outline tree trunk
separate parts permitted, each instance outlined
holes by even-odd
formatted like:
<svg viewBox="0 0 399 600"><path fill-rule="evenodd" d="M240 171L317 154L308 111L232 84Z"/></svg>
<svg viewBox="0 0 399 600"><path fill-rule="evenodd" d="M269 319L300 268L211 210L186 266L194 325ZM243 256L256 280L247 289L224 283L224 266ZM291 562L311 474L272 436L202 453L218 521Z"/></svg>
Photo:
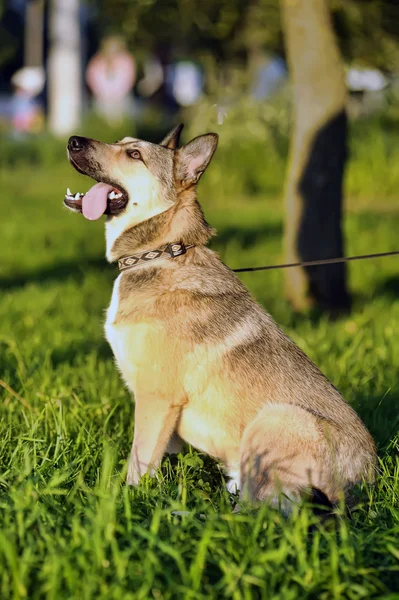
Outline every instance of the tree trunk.
<svg viewBox="0 0 399 600"><path fill-rule="evenodd" d="M51 0L50 27L50 49L48 70L49 74L49 121L50 129L57 135L63 136L74 131L79 124L81 112L82 94L82 88L80 42L79 0Z"/></svg>
<svg viewBox="0 0 399 600"><path fill-rule="evenodd" d="M341 228L343 175L347 155L346 144L347 124L345 108L346 100L346 90L343 66L332 28L327 0L282 0L282 10L284 33L294 100L294 130L291 142L289 166L286 183L285 253L287 262L293 262L343 256L343 241ZM296 311L315 305L333 315L350 309L350 299L346 286L346 271L344 263L333 265L291 269L286 271L286 292Z"/></svg>
<svg viewBox="0 0 399 600"><path fill-rule="evenodd" d="M44 0L31 0L26 4L24 43L24 67L43 67L43 35L44 13Z"/></svg>

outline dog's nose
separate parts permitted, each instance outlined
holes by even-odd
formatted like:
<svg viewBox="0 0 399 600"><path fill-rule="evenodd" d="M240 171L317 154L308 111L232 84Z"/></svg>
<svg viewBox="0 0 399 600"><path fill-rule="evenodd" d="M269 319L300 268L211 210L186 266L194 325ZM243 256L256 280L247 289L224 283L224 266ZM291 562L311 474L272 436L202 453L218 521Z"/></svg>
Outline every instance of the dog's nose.
<svg viewBox="0 0 399 600"><path fill-rule="evenodd" d="M82 150L87 143L87 139L83 137L77 136L73 136L69 138L68 145L68 150L75 152Z"/></svg>

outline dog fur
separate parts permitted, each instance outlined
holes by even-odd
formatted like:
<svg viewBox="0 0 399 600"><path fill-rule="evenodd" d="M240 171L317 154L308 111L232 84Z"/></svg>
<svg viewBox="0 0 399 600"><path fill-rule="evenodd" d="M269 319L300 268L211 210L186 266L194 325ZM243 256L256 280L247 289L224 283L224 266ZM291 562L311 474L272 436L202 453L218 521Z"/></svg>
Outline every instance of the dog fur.
<svg viewBox="0 0 399 600"><path fill-rule="evenodd" d="M159 145L128 137L112 145L84 138L84 147L75 153L69 145L69 157L75 168L99 181L111 183L125 192L126 205L122 211L108 216L106 224L107 258L111 263L130 254L154 249L166 243L179 241L195 247L173 260L163 259L124 271L116 279L106 320L105 331L120 371L135 400L134 437L128 469L127 483L137 485L142 475L156 469L165 453L179 451L184 441L222 461L231 478L230 489L239 489L243 498L279 504L283 492L283 509L289 510L289 499L294 500L317 489L334 504L362 479L373 480L376 461L375 447L371 436L357 415L315 365L282 331L265 311L260 307L235 275L206 244L214 232L207 223L196 196L196 184L212 158L218 141L215 134L204 135L177 149L181 125ZM140 160L130 158L135 149L140 153Z"/></svg>

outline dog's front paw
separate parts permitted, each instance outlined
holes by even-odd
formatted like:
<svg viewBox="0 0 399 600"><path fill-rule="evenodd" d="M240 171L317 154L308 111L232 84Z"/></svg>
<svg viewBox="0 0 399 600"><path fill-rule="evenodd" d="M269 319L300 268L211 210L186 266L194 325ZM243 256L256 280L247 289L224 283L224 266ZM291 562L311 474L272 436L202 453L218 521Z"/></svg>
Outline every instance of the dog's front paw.
<svg viewBox="0 0 399 600"><path fill-rule="evenodd" d="M139 483L141 478L145 475L153 476L156 472L158 465L156 464L151 465L143 461L139 461L135 456L134 459L129 462L128 468L127 479L126 478L127 485L132 485L137 486Z"/></svg>
<svg viewBox="0 0 399 600"><path fill-rule="evenodd" d="M129 486L138 486L140 478L140 474L133 468L129 467L126 480L126 484Z"/></svg>

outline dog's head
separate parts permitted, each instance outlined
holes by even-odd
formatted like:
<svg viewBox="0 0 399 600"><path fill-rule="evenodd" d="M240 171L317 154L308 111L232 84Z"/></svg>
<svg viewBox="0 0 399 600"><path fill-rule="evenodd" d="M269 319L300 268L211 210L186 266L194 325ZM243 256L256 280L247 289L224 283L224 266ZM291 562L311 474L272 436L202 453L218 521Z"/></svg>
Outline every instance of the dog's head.
<svg viewBox="0 0 399 600"><path fill-rule="evenodd" d="M103 143L89 138L73 136L68 141L68 156L71 163L78 172L90 176L98 182L87 193L74 195L68 190L64 200L65 205L72 210L81 213L90 220L98 219L104 214L113 220L122 220L131 227L167 210L175 204L181 192L196 185L209 163L216 149L218 136L212 133L198 137L177 150L180 135L183 125L178 125L159 145L129 137L112 144Z"/></svg>

